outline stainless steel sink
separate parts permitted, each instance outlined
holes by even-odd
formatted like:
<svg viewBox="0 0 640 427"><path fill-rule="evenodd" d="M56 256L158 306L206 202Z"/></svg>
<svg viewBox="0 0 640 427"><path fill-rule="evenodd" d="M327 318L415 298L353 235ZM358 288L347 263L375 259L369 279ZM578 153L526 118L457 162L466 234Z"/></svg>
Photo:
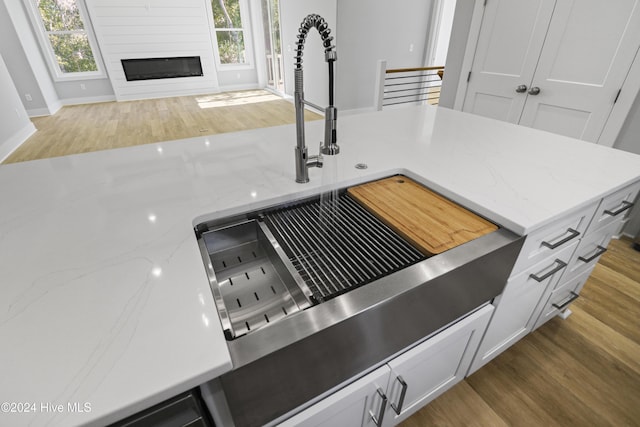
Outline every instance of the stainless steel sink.
<svg viewBox="0 0 640 427"><path fill-rule="evenodd" d="M328 207L319 202L319 196L237 216L203 223L195 228L233 363L233 370L219 378L220 396L236 426L258 426L273 420L357 375L382 363L393 355L455 322L501 293L521 247L524 239L502 228L432 257L426 257L355 202L341 190L339 199Z"/></svg>
<svg viewBox="0 0 640 427"><path fill-rule="evenodd" d="M319 198L247 214L245 219L233 220L231 224L200 224L199 229L201 249L226 336L230 340L255 331L299 311L331 299L423 260L426 257L342 191L339 197L321 203Z"/></svg>

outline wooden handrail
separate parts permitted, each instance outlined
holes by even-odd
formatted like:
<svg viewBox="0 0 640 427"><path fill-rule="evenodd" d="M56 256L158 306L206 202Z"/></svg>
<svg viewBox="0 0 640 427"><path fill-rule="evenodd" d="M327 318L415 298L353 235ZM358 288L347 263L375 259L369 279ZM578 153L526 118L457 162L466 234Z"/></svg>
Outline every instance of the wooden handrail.
<svg viewBox="0 0 640 427"><path fill-rule="evenodd" d="M398 69L389 69L385 70L386 74L397 73L407 72L424 71L443 70L445 66L432 66L430 67L406 68Z"/></svg>

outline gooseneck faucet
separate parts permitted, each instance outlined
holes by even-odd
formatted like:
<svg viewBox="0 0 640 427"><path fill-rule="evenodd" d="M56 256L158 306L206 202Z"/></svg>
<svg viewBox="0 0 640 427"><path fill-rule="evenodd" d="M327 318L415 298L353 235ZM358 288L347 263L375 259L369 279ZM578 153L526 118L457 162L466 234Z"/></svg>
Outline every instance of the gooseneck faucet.
<svg viewBox="0 0 640 427"><path fill-rule="evenodd" d="M333 37L326 21L320 16L316 14L311 14L304 18L299 28L298 39L296 43L295 82L294 99L296 115L296 127L297 145L295 149L296 167L296 182L305 183L309 181L308 167L323 167L323 155L338 155L339 147L336 142L336 132L337 110L334 105L334 63L337 59L335 47L331 44ZM325 50L325 59L329 67L329 106L325 108L325 131L324 142L321 142L319 155L308 156L305 140L304 109L305 104L322 111L322 108L305 100L303 90L303 73L302 60L304 44L309 30L314 27L318 30Z"/></svg>

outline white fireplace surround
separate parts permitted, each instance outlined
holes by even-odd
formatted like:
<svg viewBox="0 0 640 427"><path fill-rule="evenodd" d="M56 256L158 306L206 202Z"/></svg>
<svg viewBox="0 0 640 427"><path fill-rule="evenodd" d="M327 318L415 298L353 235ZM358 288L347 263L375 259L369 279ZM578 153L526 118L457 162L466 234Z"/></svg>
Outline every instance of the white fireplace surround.
<svg viewBox="0 0 640 427"><path fill-rule="evenodd" d="M205 0L183 0L179 2L169 0L86 0L89 13L102 53L108 74L118 101L176 96L193 95L220 91L214 63L211 28L211 12ZM200 56L203 76L131 81L126 80L121 60L132 59L172 57Z"/></svg>

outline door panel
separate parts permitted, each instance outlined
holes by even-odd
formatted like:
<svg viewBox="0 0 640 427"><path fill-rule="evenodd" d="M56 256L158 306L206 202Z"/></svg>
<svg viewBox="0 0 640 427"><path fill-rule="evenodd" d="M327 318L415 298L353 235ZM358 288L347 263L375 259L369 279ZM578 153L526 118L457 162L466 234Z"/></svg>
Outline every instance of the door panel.
<svg viewBox="0 0 640 427"><path fill-rule="evenodd" d="M519 93L514 90L520 85L528 86L532 80L536 65L556 0L494 0L487 3L477 45L472 72L463 107L464 111L514 123L518 123L527 96L526 92Z"/></svg>
<svg viewBox="0 0 640 427"><path fill-rule="evenodd" d="M540 87L540 94L528 96L521 118L520 124L589 141L596 142L609 116L617 93L624 81L640 45L640 0L621 0L614 2L605 2L593 0L558 0L556 5L531 87Z"/></svg>
<svg viewBox="0 0 640 427"><path fill-rule="evenodd" d="M542 103L538 103L534 117L531 118L532 122L529 126L539 129L555 133L580 139L582 135L582 131L586 126L591 116L591 112L568 108L564 108L554 105L550 105ZM562 116L562 120L557 119Z"/></svg>
<svg viewBox="0 0 640 427"><path fill-rule="evenodd" d="M383 404L386 410L386 403L377 391L385 393L390 375L390 369L386 364L374 371L283 422L278 427L317 427L354 426L375 427L374 417L378 417L382 413L384 419Z"/></svg>
<svg viewBox="0 0 640 427"><path fill-rule="evenodd" d="M392 360L388 364L391 368L391 374L388 389L389 409L385 419L385 426L394 426L408 417L463 379L466 374L479 343L495 308L491 304L486 306L421 344Z"/></svg>

